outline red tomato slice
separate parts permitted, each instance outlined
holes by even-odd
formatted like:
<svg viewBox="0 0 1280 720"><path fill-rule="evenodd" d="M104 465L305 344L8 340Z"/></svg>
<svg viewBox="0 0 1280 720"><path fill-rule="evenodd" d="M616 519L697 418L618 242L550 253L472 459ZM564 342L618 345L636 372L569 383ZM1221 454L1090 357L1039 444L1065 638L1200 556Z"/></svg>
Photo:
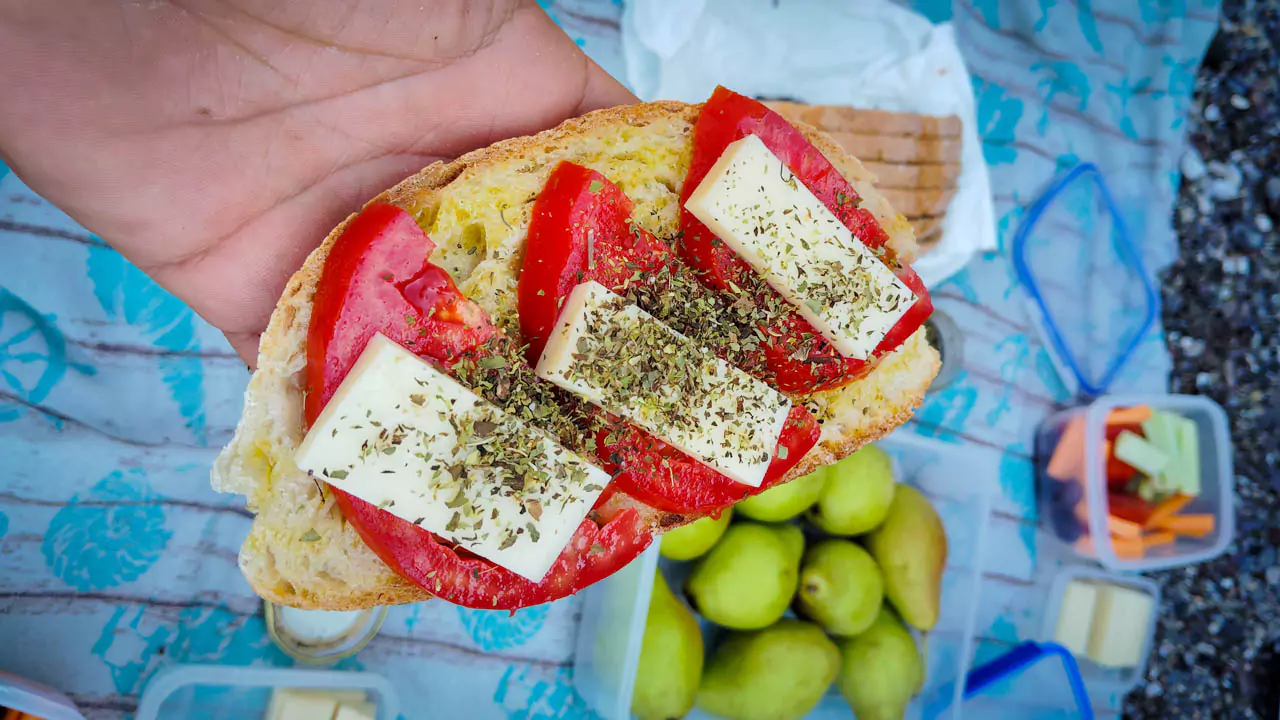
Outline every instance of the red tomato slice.
<svg viewBox="0 0 1280 720"><path fill-rule="evenodd" d="M519 314L522 333L529 346L530 364L536 364L559 314L563 299L581 282L590 278L618 292L637 276L657 270L675 260L666 244L629 222L633 203L619 188L596 171L565 161L558 165L535 202L527 237L525 257L517 287Z"/></svg>
<svg viewBox="0 0 1280 720"><path fill-rule="evenodd" d="M315 295L308 338L306 421L310 427L375 332L380 332L418 354L448 367L467 353L488 354L498 333L483 309L465 298L445 271L427 261L434 245L407 212L393 206L380 204L367 208L346 227L329 254ZM652 540L635 510L621 513L602 526L585 519L545 579L537 584L488 561L445 544L428 531L331 486L344 515L366 543L394 570L427 590L459 604L480 608L516 609L557 599L602 579L637 556Z"/></svg>
<svg viewBox="0 0 1280 720"><path fill-rule="evenodd" d="M646 549L652 538L636 509L623 510L602 527L585 518L544 579L535 583L477 556L451 547L426 530L338 490L331 488L344 515L368 546L389 566L401 575L439 597L461 606L483 609L513 610L552 601L566 596L607 577L624 566Z"/></svg>
<svg viewBox="0 0 1280 720"><path fill-rule="evenodd" d="M316 418L375 333L380 332L423 357L447 363L490 340L497 333L483 309L464 298L446 272L427 261L435 246L406 211L390 205L377 203L361 212L344 230L329 252L314 297L308 334L306 415L308 426Z"/></svg>
<svg viewBox="0 0 1280 720"><path fill-rule="evenodd" d="M786 457L776 453L760 487L751 487L737 482L699 462L676 448L649 435L632 425L618 423L613 430L602 430L597 436L597 456L605 460L604 468L615 474L612 486L658 509L683 513L712 513L775 486L818 441L821 429L812 414L802 406L794 405L779 440L779 448L786 448Z"/></svg>
<svg viewBox="0 0 1280 720"><path fill-rule="evenodd" d="M755 134L868 248L884 249L882 259L918 296L917 302L895 325L874 350L871 363L844 357L797 312L763 330L771 342L765 353L780 390L800 394L842 386L868 374L878 358L898 347L923 324L932 311L931 299L922 282L908 266L898 263L885 244L889 238L869 210L859 207L860 195L835 167L784 118L757 101L719 86L704 106L695 125L691 166L682 190L681 224L683 237L677 249L682 259L698 270L703 283L718 289L756 286L754 270L682 206L729 144L749 134ZM775 292L766 286L762 292Z"/></svg>
<svg viewBox="0 0 1280 720"><path fill-rule="evenodd" d="M651 234L630 222L633 203L616 185L596 171L568 162L559 163L535 203L528 235L525 264L518 285L519 314L522 329L535 364L556 321L564 298L581 282L592 279L617 292L624 292L629 283L647 280L664 267L680 272L678 261L667 246ZM609 424L616 432L603 432L597 437L600 458L617 457L608 469L616 473L614 483L620 490L656 508L673 512L708 512L720 509L778 482L816 444L820 430L811 412L796 404L778 442L787 449L785 460L776 453L764 485L759 490L736 482L698 462L677 449L618 419ZM605 443L603 439L611 434L614 441Z"/></svg>

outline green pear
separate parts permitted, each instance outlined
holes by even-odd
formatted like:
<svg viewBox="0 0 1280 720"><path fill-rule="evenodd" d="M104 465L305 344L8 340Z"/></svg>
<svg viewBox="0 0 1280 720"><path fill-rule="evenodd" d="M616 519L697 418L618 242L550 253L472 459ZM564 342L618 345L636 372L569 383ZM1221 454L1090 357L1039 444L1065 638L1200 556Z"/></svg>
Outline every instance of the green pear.
<svg viewBox="0 0 1280 720"><path fill-rule="evenodd" d="M742 500L735 507L742 516L764 522L781 522L797 516L805 511L817 501L825 482L826 468L820 468L815 471Z"/></svg>
<svg viewBox="0 0 1280 720"><path fill-rule="evenodd" d="M655 577L632 701L632 714L640 720L663 720L682 717L691 710L703 673L704 647L698 622L688 608L674 595L659 571Z"/></svg>
<svg viewBox="0 0 1280 720"><path fill-rule="evenodd" d="M797 525L791 524L777 524L771 526L775 531L793 557L795 562L799 564L804 553L805 542L803 533Z"/></svg>
<svg viewBox="0 0 1280 720"><path fill-rule="evenodd" d="M731 634L709 659L697 697L697 706L707 713L730 720L795 720L807 714L829 689L839 670L839 649L815 624L792 619L784 619L764 630Z"/></svg>
<svg viewBox="0 0 1280 720"><path fill-rule="evenodd" d="M866 631L854 637L841 640L839 644L842 664L836 683L841 693L851 705L858 720L903 720L910 700L922 687L925 677L924 665L914 638L890 610L884 608Z"/></svg>
<svg viewBox="0 0 1280 720"><path fill-rule="evenodd" d="M704 554L720 539L729 525L732 514L732 508L727 508L717 517L709 516L701 518L691 523L667 532L661 536L659 551L662 557L679 561L691 560Z"/></svg>
<svg viewBox="0 0 1280 720"><path fill-rule="evenodd" d="M853 636L866 630L876 618L882 605L884 592L881 571L869 553L854 543L846 540L830 539L814 545L804 556L799 580L798 603L803 612L822 626L828 633L838 636Z"/></svg>
<svg viewBox="0 0 1280 720"><path fill-rule="evenodd" d="M781 617L789 605L796 589L802 542L798 529L791 526L772 526L749 522L738 522L731 525L722 538L710 551L696 562L685 584L685 590L697 611L710 621L731 629L759 629L771 624Z"/></svg>
<svg viewBox="0 0 1280 720"><path fill-rule="evenodd" d="M894 495L895 486L890 459L886 453L873 445L868 445L835 464L825 468L826 479L816 504L808 510L807 518L827 534L843 536L859 535L871 531L883 521Z"/></svg>
<svg viewBox="0 0 1280 720"><path fill-rule="evenodd" d="M865 540L869 551L879 565L884 578L885 595L906 623L922 630L932 629L939 617L942 579L948 553L947 537L942 521L927 498L911 486L898 486L885 521Z"/></svg>

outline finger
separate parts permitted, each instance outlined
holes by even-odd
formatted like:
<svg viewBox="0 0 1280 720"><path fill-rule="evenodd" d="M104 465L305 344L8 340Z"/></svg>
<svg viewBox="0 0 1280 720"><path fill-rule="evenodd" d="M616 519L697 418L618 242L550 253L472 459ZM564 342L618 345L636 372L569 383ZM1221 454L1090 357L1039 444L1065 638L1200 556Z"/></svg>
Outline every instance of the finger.
<svg viewBox="0 0 1280 720"><path fill-rule="evenodd" d="M582 101L577 110L578 115L592 110L620 105L628 105L638 103L639 99L593 61L587 58L587 78L584 88L584 95Z"/></svg>
<svg viewBox="0 0 1280 720"><path fill-rule="evenodd" d="M259 347L260 335L256 333L236 332L230 332L224 334L232 347L242 359L250 370L256 369Z"/></svg>

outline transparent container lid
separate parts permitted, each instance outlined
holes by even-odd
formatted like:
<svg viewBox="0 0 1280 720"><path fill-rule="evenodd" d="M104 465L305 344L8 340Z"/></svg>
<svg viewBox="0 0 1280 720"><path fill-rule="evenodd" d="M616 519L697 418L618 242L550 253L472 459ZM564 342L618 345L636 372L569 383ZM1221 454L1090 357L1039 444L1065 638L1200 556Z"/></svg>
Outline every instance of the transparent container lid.
<svg viewBox="0 0 1280 720"><path fill-rule="evenodd" d="M1097 166L1084 162L1054 180L1029 209L1018 228L1013 243L1013 264L1033 306L1032 317L1040 329L1062 381L1079 395L1094 397L1105 393L1154 322L1159 304L1157 294L1119 209Z"/></svg>
<svg viewBox="0 0 1280 720"><path fill-rule="evenodd" d="M344 690L362 691L377 708L377 720L394 720L400 716L400 702L389 680L375 673L251 666L244 667L190 664L173 666L157 673L143 691L135 720L220 720L265 718L273 691L278 688L339 691Z"/></svg>

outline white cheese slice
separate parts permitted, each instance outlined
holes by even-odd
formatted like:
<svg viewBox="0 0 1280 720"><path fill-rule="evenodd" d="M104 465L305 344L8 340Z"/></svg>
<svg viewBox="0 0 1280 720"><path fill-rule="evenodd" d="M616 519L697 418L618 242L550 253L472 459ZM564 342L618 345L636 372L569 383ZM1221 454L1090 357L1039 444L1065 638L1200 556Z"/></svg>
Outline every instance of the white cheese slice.
<svg viewBox="0 0 1280 720"><path fill-rule="evenodd" d="M542 581L610 479L607 473L556 443L551 436L496 407L392 341L379 334L373 338L305 438L296 455L297 466L341 489L535 582Z"/></svg>
<svg viewBox="0 0 1280 720"><path fill-rule="evenodd" d="M537 375L585 398L608 411L621 416L706 465L740 483L755 487L762 483L790 409L790 400L763 382L734 367L594 281L579 284L567 298L537 367Z"/></svg>
<svg viewBox="0 0 1280 720"><path fill-rule="evenodd" d="M685 207L742 258L806 318L842 355L865 361L888 332L916 301L916 295L877 258L755 135L749 135L729 145L685 203Z"/></svg>
<svg viewBox="0 0 1280 720"><path fill-rule="evenodd" d="M1076 656L1085 657L1090 636L1098 593L1097 587L1091 583L1072 579L1067 585L1063 594L1054 636L1054 641L1066 648Z"/></svg>
<svg viewBox="0 0 1280 720"><path fill-rule="evenodd" d="M1100 665L1119 668L1136 666L1141 658L1153 610L1153 597L1139 590L1107 583L1100 586L1087 652L1088 657Z"/></svg>
<svg viewBox="0 0 1280 720"><path fill-rule="evenodd" d="M324 693L314 692L303 692L287 688L274 690L266 718L269 720L328 720L336 713L338 701L333 697Z"/></svg>
<svg viewBox="0 0 1280 720"><path fill-rule="evenodd" d="M376 720L376 706L371 702L349 703L343 702L338 708L332 720Z"/></svg>

